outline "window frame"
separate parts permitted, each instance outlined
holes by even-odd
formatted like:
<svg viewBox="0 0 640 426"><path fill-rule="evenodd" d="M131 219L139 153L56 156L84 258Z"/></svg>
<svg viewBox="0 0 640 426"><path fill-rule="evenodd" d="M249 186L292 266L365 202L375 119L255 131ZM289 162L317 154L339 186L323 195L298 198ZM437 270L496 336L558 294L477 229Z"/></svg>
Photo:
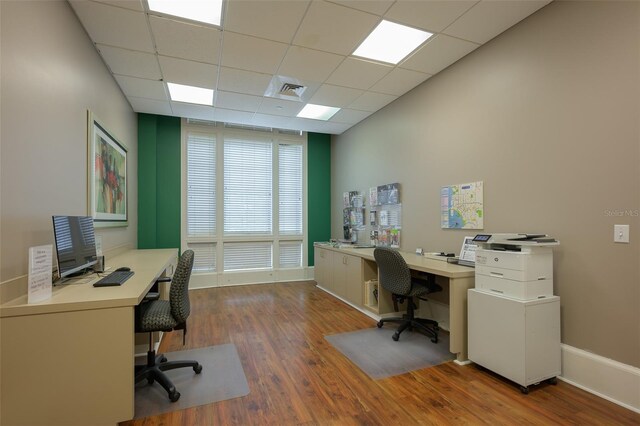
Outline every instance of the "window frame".
<svg viewBox="0 0 640 426"><path fill-rule="evenodd" d="M236 274L244 272L255 273L255 269L224 271L224 243L254 242L259 243L272 242L272 268L266 268L257 271L267 273L283 269L304 269L308 267L307 190L307 134L303 132L299 135L292 134L274 129L263 131L228 127L221 123L209 124L201 122L194 123L182 118L181 135L181 148L182 158L181 185L182 189L181 200L181 250L189 249L189 244L214 244L216 270L203 272L194 271L194 275L211 275ZM272 234L225 234L224 229L224 149L225 137L230 138L270 142L272 147ZM216 218L215 235L210 237L188 237L187 232L187 201L188 197L187 178L187 140L189 133L200 134L211 134L216 142ZM280 233L279 210L279 147L282 144L302 145L302 234ZM293 242L299 241L302 246L302 256L300 268L280 267L280 241ZM255 277L249 280L255 282Z"/></svg>

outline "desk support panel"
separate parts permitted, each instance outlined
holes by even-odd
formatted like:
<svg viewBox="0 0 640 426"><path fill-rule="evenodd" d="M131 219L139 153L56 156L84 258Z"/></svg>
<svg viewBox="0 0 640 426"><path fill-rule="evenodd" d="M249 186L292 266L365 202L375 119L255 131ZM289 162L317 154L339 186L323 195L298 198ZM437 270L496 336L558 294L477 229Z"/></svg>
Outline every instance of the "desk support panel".
<svg viewBox="0 0 640 426"><path fill-rule="evenodd" d="M116 308L3 318L1 325L3 342L2 355L2 411L0 423L8 425L62 424L67 425L92 425L113 424L133 417L134 412L133 352L134 332L132 327L134 311L132 306Z"/></svg>

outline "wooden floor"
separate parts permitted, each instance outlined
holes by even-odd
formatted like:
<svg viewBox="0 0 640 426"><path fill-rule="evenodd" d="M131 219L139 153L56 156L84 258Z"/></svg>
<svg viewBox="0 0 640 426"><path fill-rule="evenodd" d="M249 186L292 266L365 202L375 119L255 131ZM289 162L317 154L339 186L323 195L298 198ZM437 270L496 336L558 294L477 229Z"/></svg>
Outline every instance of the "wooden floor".
<svg viewBox="0 0 640 426"><path fill-rule="evenodd" d="M182 347L182 332L167 333L160 347L161 353L231 343L236 345L249 386L248 396L123 423L129 425L357 425L470 424L513 425L517 424L640 425L640 415L560 381L556 386L545 384L533 387L529 395L521 394L516 385L474 365L458 366L452 362L381 380L372 380L325 340L325 335L375 327L375 321L315 287L314 282L303 282L203 289L191 292L192 311L188 325L187 344Z"/></svg>

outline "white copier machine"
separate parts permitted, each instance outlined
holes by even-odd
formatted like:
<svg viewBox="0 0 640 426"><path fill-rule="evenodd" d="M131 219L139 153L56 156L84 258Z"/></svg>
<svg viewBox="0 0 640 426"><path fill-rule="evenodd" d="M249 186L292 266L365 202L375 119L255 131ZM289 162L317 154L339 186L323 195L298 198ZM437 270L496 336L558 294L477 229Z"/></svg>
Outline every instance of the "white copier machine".
<svg viewBox="0 0 640 426"><path fill-rule="evenodd" d="M556 246L560 243L547 235L541 234L478 234L472 240L478 244L475 261L476 275L475 288L522 300L531 300L553 295L553 259L552 246Z"/></svg>
<svg viewBox="0 0 640 426"><path fill-rule="evenodd" d="M469 359L519 384L521 392L528 393L530 385L546 381L555 384L555 377L561 374L560 331L560 298L553 295L553 258L552 247L559 245L558 241L544 234L479 234L472 240L479 245L476 251L476 262L475 289L468 290L468 340Z"/></svg>

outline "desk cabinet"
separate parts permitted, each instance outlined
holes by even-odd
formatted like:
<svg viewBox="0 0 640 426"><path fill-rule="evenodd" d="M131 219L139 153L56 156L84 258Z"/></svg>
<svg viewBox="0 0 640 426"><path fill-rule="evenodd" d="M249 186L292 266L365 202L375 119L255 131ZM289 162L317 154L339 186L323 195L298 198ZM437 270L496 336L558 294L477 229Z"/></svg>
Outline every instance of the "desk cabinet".
<svg viewBox="0 0 640 426"><path fill-rule="evenodd" d="M314 260L314 276L315 280L319 286L328 290L333 291L333 252L319 247L315 247Z"/></svg>
<svg viewBox="0 0 640 426"><path fill-rule="evenodd" d="M346 254L334 253L333 258L333 289L336 294L346 300L357 305L362 305L362 292L363 282L361 271L361 258Z"/></svg>
<svg viewBox="0 0 640 426"><path fill-rule="evenodd" d="M363 302L363 282L364 284L362 260L360 257L341 253L320 247L316 246L314 258L315 263L314 270L315 281L324 289L357 306L362 306Z"/></svg>

